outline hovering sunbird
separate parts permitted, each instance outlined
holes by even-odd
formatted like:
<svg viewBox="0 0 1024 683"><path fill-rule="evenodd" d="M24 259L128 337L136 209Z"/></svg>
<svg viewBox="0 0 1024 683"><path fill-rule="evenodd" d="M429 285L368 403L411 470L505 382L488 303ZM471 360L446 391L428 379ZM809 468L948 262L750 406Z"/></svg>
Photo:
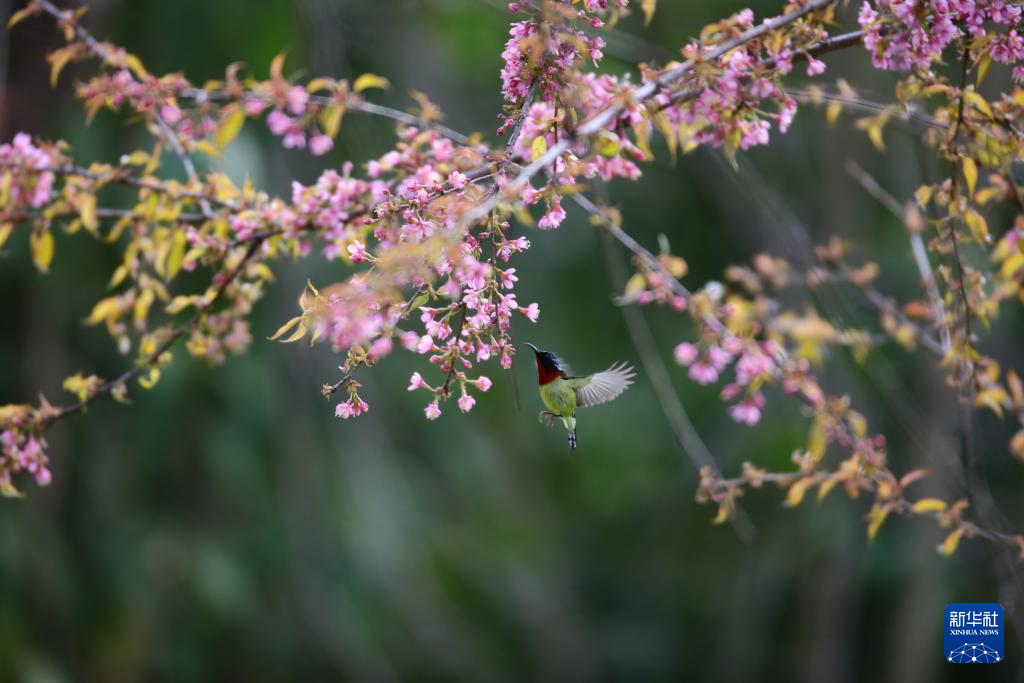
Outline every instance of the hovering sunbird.
<svg viewBox="0 0 1024 683"><path fill-rule="evenodd" d="M539 421L546 426L552 426L559 417L567 428L569 448L575 449L577 444L575 415L576 409L598 405L615 399L631 385L635 372L625 363L614 364L605 371L585 376L570 376L568 369L554 353L541 350L532 344L526 343L534 351L538 370L539 393L547 410L539 412Z"/></svg>

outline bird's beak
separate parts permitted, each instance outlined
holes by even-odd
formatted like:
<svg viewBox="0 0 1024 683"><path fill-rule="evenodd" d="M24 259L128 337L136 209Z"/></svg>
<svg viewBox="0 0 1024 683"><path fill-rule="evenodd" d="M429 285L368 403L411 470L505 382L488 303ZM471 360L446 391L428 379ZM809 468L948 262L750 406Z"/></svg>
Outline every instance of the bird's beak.
<svg viewBox="0 0 1024 683"><path fill-rule="evenodd" d="M531 348L534 352L536 354L538 354L542 351L532 344L528 342L524 343Z"/></svg>

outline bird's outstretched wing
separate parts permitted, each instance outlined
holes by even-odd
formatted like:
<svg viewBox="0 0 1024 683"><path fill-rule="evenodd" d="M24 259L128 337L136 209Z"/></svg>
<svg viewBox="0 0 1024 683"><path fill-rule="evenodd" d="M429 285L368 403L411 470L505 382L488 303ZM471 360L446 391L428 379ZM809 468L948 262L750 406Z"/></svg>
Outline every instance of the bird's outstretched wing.
<svg viewBox="0 0 1024 683"><path fill-rule="evenodd" d="M607 402L617 397L630 386L635 375L635 371L624 362L613 366L605 371L584 377L568 378L570 384L576 393L577 407L589 407Z"/></svg>

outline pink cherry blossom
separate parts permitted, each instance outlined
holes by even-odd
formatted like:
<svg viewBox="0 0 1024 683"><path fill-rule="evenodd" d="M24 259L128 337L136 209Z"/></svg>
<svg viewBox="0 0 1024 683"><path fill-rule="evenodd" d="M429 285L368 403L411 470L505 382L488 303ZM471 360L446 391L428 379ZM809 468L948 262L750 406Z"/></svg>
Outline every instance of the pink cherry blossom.
<svg viewBox="0 0 1024 683"><path fill-rule="evenodd" d="M408 387L408 391L412 391L423 388L429 389L429 387L426 383L422 377L419 372L414 372L410 378L410 382Z"/></svg>
<svg viewBox="0 0 1024 683"><path fill-rule="evenodd" d="M684 342L677 345L674 350L675 361L682 366L689 366L695 361L699 353L698 347L688 342Z"/></svg>
<svg viewBox="0 0 1024 683"><path fill-rule="evenodd" d="M467 393L463 393L458 400L458 406L461 411L465 413L470 411L474 406L476 402L474 398Z"/></svg>
<svg viewBox="0 0 1024 683"><path fill-rule="evenodd" d="M322 134L317 134L310 139L309 146L310 152L315 156L322 156L331 150L334 146L334 142L329 136Z"/></svg>
<svg viewBox="0 0 1024 683"><path fill-rule="evenodd" d="M705 360L691 364L688 374L691 379L699 384L703 385L712 384L718 380L719 374L713 365Z"/></svg>

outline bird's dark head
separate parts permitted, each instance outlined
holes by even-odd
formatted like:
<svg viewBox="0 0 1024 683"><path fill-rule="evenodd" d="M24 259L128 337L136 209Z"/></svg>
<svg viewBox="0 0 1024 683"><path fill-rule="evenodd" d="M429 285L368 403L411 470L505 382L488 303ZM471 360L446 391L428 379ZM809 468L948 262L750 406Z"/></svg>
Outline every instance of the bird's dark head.
<svg viewBox="0 0 1024 683"><path fill-rule="evenodd" d="M539 383L543 385L549 382L555 378L562 375L564 371L557 356L551 352L542 350L530 343L526 343L534 352L538 370Z"/></svg>

